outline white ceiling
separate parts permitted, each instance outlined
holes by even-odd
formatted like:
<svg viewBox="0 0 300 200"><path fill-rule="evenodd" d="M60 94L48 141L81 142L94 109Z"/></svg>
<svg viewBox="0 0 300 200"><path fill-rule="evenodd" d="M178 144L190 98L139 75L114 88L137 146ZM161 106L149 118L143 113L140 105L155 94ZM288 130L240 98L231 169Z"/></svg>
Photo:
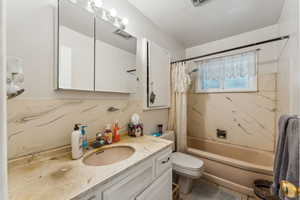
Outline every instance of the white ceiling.
<svg viewBox="0 0 300 200"><path fill-rule="evenodd" d="M186 47L190 47L217 40L227 37L246 32L271 25L276 24L280 16L284 0L210 0L205 4L199 7L193 7L191 0L127 0L142 12L145 16L149 18L164 31L171 35Z"/></svg>

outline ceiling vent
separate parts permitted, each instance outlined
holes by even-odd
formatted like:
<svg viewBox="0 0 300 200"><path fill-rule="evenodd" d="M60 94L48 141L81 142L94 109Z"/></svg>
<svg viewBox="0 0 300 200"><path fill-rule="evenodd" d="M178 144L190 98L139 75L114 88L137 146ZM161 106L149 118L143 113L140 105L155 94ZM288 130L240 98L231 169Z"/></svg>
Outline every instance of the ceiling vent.
<svg viewBox="0 0 300 200"><path fill-rule="evenodd" d="M118 30L114 31L115 34L127 40L131 39L133 37L131 35L120 29L116 29Z"/></svg>
<svg viewBox="0 0 300 200"><path fill-rule="evenodd" d="M198 7L208 1L209 0L191 0L194 6L197 7Z"/></svg>

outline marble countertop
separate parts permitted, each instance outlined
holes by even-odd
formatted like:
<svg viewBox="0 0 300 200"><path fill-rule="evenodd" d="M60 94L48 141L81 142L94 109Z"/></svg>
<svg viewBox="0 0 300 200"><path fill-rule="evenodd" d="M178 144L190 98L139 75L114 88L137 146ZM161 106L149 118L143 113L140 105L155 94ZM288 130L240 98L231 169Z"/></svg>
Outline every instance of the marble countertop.
<svg viewBox="0 0 300 200"><path fill-rule="evenodd" d="M118 143L117 143L110 146L127 145L135 148L135 152L130 158L114 164L105 166L88 166L83 163L82 159L76 160L71 160L70 148L57 150L42 155L38 155L10 161L9 166L9 172L8 176L9 180L9 199L12 200L67 200L73 198L97 185L106 183L116 176L128 169L172 144L172 142L150 136L142 136L144 137L134 138L125 137Z"/></svg>

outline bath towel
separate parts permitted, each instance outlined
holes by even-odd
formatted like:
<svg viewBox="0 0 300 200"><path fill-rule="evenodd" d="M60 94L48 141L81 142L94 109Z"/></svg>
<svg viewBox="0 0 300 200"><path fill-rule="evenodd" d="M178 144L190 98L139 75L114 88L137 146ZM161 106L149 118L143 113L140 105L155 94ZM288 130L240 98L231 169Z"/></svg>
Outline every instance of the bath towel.
<svg viewBox="0 0 300 200"><path fill-rule="evenodd" d="M275 157L273 175L273 179L274 179L272 187L272 191L273 195L279 195L280 179L280 171L282 162L283 152L284 147L286 138L287 128L288 123L289 119L294 118L297 116L286 115L284 115L280 117L278 124L278 135L276 152Z"/></svg>
<svg viewBox="0 0 300 200"><path fill-rule="evenodd" d="M299 136L300 132L299 127L299 119L295 118L293 118L288 121L287 134L286 145L285 143L284 150L283 155L284 155L283 159L283 163L281 167L281 174L280 176L282 180L285 180L293 184L298 188L300 186L299 183L299 152ZM286 198L284 199L287 200L298 200L298 198ZM284 197L281 193L280 196L283 200L284 198Z"/></svg>
<svg viewBox="0 0 300 200"><path fill-rule="evenodd" d="M295 116L289 116L285 115L280 118L279 123L279 133L276 152L274 166L274 182L272 188L273 194L279 196L283 200L289 200L288 198L284 198L283 194L281 194L280 189L280 181L286 180L294 184L299 188L299 119Z"/></svg>

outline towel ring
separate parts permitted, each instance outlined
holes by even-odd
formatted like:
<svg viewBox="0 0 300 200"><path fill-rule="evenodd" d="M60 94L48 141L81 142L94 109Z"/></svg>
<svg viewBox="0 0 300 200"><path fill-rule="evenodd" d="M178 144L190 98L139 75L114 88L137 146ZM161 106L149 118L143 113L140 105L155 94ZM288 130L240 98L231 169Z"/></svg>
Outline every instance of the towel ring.
<svg viewBox="0 0 300 200"><path fill-rule="evenodd" d="M281 181L280 184L280 189L282 193L283 193L285 197L291 198L295 198L299 196L300 196L300 188L298 188L293 184L287 181Z"/></svg>

